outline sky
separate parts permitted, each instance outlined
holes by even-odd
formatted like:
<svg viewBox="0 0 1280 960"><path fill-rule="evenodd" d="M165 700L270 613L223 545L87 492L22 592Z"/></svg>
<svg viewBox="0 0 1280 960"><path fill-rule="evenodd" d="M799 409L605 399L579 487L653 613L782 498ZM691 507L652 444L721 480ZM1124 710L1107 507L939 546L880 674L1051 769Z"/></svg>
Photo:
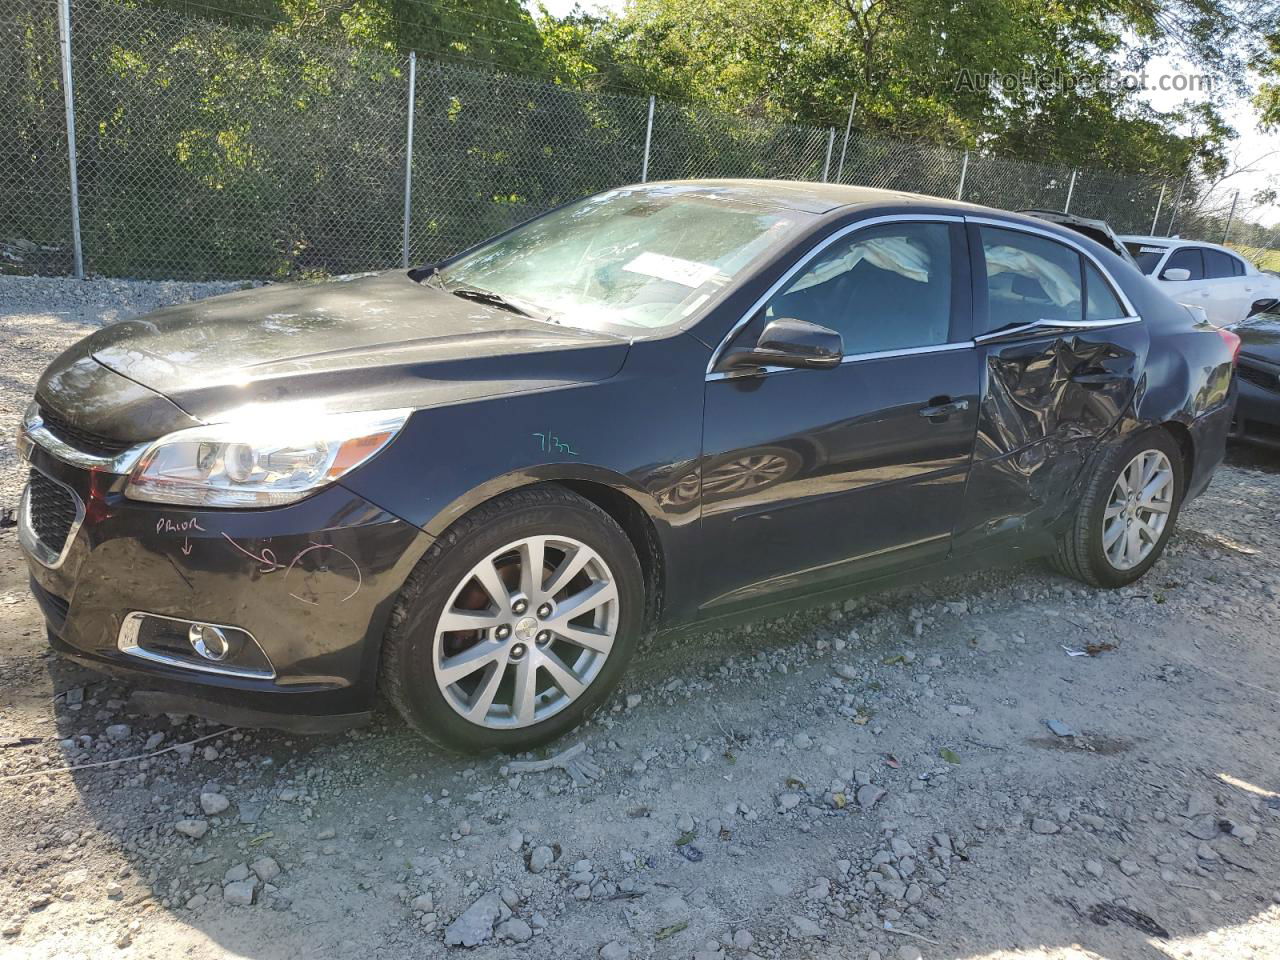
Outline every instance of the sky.
<svg viewBox="0 0 1280 960"><path fill-rule="evenodd" d="M1280 178L1280 134L1265 135L1258 130L1256 109L1244 98L1223 98L1211 91L1190 94L1153 90L1147 91L1146 98L1157 110L1166 111L1176 108L1185 99L1199 100L1218 99L1228 122L1241 134L1232 148L1238 165L1258 164L1257 171L1239 175L1224 185L1225 199L1229 201L1230 192L1238 188L1241 192L1241 209L1247 209L1249 218L1267 224L1280 222L1280 204L1250 209L1248 198L1255 192L1266 187L1269 178ZM1196 72L1175 58L1163 57L1152 63L1148 71L1151 76L1176 73L1183 74ZM532 10L540 3L556 16L563 16L580 4L576 0L527 0L526 5ZM587 9L622 10L626 0L588 0L580 5Z"/></svg>
<svg viewBox="0 0 1280 960"><path fill-rule="evenodd" d="M1270 179L1276 187L1280 184L1280 162L1280 133L1263 134L1258 127L1258 112L1246 97L1223 97L1214 92L1207 91L1189 97L1195 101L1216 100L1224 117L1240 134L1230 149L1238 166L1256 165L1257 169L1232 178L1223 185L1224 201L1229 202L1231 193L1239 188L1241 207L1247 211L1249 219L1269 225L1280 222L1280 204L1253 208L1249 200L1252 194L1266 187ZM1165 57L1156 59L1148 68L1152 77L1161 73L1191 73L1196 71L1176 58ZM1164 111L1176 108L1187 95L1153 90L1148 92L1146 99L1154 108Z"/></svg>

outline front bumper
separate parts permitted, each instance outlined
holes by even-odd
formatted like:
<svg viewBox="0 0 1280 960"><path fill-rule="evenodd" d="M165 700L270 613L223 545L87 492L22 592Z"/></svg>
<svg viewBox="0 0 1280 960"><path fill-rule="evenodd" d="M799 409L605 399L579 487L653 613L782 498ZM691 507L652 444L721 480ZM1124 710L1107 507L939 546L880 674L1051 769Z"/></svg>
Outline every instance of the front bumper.
<svg viewBox="0 0 1280 960"><path fill-rule="evenodd" d="M1236 378L1239 391L1235 418L1230 435L1235 439L1273 448L1280 448L1280 365L1249 356L1240 356Z"/></svg>
<svg viewBox="0 0 1280 960"><path fill-rule="evenodd" d="M30 467L59 484L76 500L78 518L62 550L42 550L32 542L30 517L19 517L34 593L45 614L52 647L90 668L129 679L154 709L195 713L226 722L301 730L331 729L365 720L373 705L380 643L398 590L431 541L424 533L337 483L294 505L262 510L197 510L131 501L123 496L124 477L67 464L38 445L28 449ZM121 643L121 628L132 613L231 626L250 635L270 663L263 676L246 676L218 665L146 660Z"/></svg>

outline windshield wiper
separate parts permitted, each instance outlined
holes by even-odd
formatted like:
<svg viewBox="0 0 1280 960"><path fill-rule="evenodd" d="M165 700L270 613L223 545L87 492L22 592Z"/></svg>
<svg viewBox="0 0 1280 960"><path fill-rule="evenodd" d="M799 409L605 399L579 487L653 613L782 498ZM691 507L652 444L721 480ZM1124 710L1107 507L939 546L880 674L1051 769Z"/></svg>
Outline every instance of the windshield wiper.
<svg viewBox="0 0 1280 960"><path fill-rule="evenodd" d="M525 301L493 292L476 288L460 287L447 290L453 296L497 307L524 316L541 320L550 319L547 315Z"/></svg>

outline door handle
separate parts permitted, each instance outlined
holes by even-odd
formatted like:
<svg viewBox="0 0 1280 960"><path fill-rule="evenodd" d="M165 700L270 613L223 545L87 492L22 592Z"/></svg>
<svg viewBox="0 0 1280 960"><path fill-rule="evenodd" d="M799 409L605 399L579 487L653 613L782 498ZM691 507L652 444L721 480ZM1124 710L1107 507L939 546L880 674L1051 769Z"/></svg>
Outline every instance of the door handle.
<svg viewBox="0 0 1280 960"><path fill-rule="evenodd" d="M919 416L938 422L945 420L953 414L967 410L969 406L969 401L965 399L952 401L948 398L941 397L935 399L928 405L919 409Z"/></svg>

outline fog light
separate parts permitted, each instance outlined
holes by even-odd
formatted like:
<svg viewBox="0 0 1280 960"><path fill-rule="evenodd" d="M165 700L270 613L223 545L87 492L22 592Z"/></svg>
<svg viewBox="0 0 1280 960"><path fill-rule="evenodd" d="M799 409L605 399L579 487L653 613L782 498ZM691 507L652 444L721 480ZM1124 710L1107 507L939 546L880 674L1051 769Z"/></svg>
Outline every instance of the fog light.
<svg viewBox="0 0 1280 960"><path fill-rule="evenodd" d="M223 631L214 625L194 623L190 627L188 633L188 640L193 649L203 658L213 661L222 661L227 657L230 647L228 639Z"/></svg>

